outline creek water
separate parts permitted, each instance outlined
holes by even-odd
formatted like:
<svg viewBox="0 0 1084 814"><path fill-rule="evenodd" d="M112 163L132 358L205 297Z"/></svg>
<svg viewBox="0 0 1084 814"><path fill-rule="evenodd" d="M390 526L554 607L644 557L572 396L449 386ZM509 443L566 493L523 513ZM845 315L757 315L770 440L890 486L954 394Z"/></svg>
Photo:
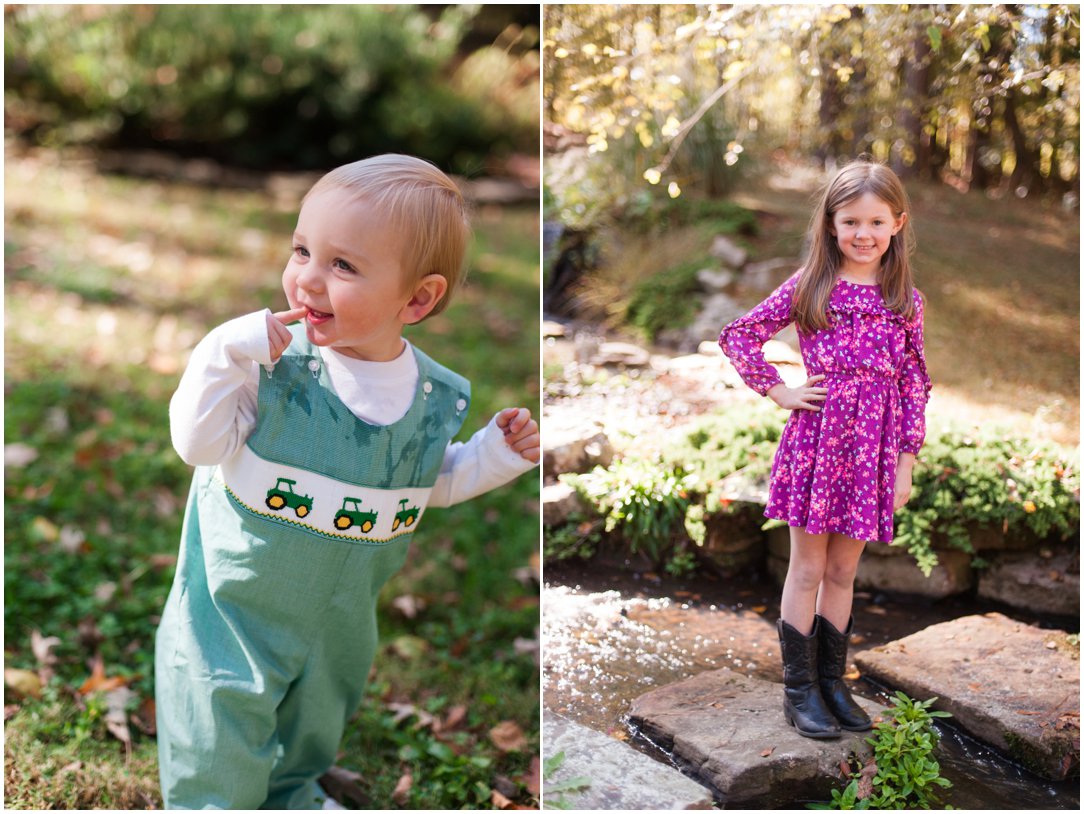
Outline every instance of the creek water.
<svg viewBox="0 0 1084 814"><path fill-rule="evenodd" d="M591 565L589 569L547 565L543 590L544 635L543 693L545 709L625 741L658 760L675 763L670 755L628 729L627 714L631 701L649 690L706 670L726 668L770 681L782 682L775 625L778 614L778 589L769 580L753 577L727 581L701 577L684 580L642 576ZM1036 776L951 725L938 724L943 738L937 754L943 773L953 784L943 798L954 807L968 809L1080 809L1079 781L1052 782ZM937 623L971 614L998 611L1030 624L1064 629L1072 620L1051 620L967 598L951 598L937 602L894 597L876 593L857 593L854 606L855 626L851 653L878 646ZM889 692L864 680L853 685L857 692L889 703ZM773 801L775 808L801 807L805 801Z"/></svg>

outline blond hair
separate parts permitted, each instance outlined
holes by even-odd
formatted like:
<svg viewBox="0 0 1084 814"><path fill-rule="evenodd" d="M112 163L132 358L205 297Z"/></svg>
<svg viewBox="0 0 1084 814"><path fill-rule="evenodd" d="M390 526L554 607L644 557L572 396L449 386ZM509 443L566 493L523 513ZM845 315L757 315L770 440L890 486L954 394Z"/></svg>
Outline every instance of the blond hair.
<svg viewBox="0 0 1084 814"><path fill-rule="evenodd" d="M870 193L888 206L897 220L911 209L906 193L897 175L887 166L874 162L863 156L843 167L824 187L808 228L808 253L795 289L792 308L793 317L798 326L807 332L833 327L826 311L843 259L837 242L830 230L835 212L864 194ZM897 233L891 237L890 244L881 261L880 288L886 307L909 321L915 317L914 288L910 258L914 250L914 237L909 218Z"/></svg>
<svg viewBox="0 0 1084 814"><path fill-rule="evenodd" d="M415 157L398 154L383 154L338 167L321 177L307 193L301 204L312 195L332 189L342 189L375 206L387 219L388 225L403 233L404 252L403 265L406 273L405 288L411 288L428 274L442 275L448 282L447 292L427 316L432 316L444 310L465 275L465 256L471 233L466 203L460 190L450 178L430 162Z"/></svg>

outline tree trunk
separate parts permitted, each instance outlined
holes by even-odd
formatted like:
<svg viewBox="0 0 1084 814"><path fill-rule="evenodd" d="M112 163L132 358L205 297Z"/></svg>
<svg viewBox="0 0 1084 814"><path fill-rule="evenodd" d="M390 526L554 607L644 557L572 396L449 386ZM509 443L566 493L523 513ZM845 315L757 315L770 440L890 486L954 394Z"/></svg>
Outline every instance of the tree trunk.
<svg viewBox="0 0 1084 814"><path fill-rule="evenodd" d="M928 177L931 169L931 139L924 131L928 108L931 51L927 32L924 25L916 29L913 37L910 59L905 60L902 83L904 92L900 122L914 156L912 163L900 166L901 177Z"/></svg>

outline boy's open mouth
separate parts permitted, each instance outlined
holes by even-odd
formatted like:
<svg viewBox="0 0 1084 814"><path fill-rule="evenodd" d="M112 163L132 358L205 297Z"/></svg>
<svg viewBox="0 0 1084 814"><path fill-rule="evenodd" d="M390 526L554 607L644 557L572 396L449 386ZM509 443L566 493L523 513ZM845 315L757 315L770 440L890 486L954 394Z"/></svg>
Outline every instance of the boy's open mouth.
<svg viewBox="0 0 1084 814"><path fill-rule="evenodd" d="M319 324L331 319L333 315L329 313L321 312L311 308L310 307L306 318L313 324Z"/></svg>

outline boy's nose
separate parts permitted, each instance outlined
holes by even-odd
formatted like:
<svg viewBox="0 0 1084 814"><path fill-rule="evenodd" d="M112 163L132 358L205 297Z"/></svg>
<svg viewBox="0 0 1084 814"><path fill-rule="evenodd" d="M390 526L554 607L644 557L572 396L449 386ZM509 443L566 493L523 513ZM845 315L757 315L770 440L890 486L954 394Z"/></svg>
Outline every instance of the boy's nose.
<svg viewBox="0 0 1084 814"><path fill-rule="evenodd" d="M299 287L309 291L320 292L324 290L323 274L314 263L310 263L301 269L297 276L297 283Z"/></svg>

